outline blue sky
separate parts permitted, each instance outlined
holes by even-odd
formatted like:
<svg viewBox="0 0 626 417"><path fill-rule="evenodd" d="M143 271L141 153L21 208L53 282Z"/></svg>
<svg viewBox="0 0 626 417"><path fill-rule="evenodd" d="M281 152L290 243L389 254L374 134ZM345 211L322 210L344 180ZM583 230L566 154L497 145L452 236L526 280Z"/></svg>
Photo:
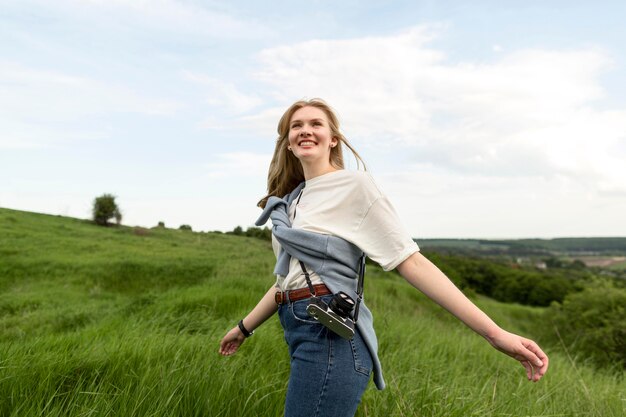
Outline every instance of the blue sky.
<svg viewBox="0 0 626 417"><path fill-rule="evenodd" d="M0 207L88 218L93 197L108 192L116 195L127 225L155 226L161 220L170 228L189 223L196 230L231 230L236 226L251 227L259 212L256 203L264 194L267 169L276 138L276 122L288 105L301 98L323 97L339 112L344 133L361 154L380 187L388 195L412 237L497 237L626 236L626 29L623 24L626 8L624 2L528 1L523 2L401 1L233 1L229 2L112 0L0 1Z"/></svg>

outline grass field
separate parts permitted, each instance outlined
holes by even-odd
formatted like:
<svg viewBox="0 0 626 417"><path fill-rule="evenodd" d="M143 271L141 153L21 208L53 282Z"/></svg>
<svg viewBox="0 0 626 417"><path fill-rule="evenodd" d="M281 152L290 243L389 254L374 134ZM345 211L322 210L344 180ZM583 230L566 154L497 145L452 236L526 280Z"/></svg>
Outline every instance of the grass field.
<svg viewBox="0 0 626 417"><path fill-rule="evenodd" d="M166 229L102 228L81 220L0 209L0 416L280 416L287 382L289 358L277 318L270 319L233 357L225 358L217 354L219 340L256 302L272 283L273 255L268 241L220 234L205 234ZM523 368L500 353L408 285L398 275L370 267L366 283L366 301L374 313L388 388L380 393L371 384L356 415L362 416L626 416L626 382L622 373L593 369L581 359L557 346L544 346L552 361L548 375L536 385L525 380ZM505 328L534 337L542 325L542 309L500 303L478 298L476 302Z"/></svg>

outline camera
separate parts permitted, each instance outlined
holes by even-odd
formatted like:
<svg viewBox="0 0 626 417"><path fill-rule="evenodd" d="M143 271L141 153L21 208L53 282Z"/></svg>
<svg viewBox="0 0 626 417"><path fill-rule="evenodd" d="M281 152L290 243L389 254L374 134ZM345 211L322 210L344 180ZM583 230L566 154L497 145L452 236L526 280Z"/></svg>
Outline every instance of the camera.
<svg viewBox="0 0 626 417"><path fill-rule="evenodd" d="M355 325L350 315L355 305L355 301L350 296L344 292L340 291L332 297L328 304L314 296L307 307L308 314L317 320L326 327L340 336L349 340L354 336L355 330Z"/></svg>

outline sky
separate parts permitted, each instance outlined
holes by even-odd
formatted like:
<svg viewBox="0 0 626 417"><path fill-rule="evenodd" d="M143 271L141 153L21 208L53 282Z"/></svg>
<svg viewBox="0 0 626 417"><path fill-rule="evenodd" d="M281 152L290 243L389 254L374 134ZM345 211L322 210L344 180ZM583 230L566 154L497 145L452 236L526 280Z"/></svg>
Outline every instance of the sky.
<svg viewBox="0 0 626 417"><path fill-rule="evenodd" d="M115 194L125 225L151 227L161 221L174 229L186 223L198 232L252 227L261 210L255 205L265 194L268 167L277 137L276 126L281 115L295 100L322 97L338 112L343 133L364 159L373 178L392 203L412 238L532 238L626 236L626 9L626 2L616 1L385 1L278 1L74 0L0 0L0 207L90 219L94 198L105 193ZM352 158L346 169L358 168Z"/></svg>

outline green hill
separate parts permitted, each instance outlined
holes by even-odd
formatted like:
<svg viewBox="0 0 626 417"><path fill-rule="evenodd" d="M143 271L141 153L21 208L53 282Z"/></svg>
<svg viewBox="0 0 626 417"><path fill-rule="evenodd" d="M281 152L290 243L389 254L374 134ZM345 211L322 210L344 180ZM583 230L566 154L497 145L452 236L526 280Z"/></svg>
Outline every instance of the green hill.
<svg viewBox="0 0 626 417"><path fill-rule="evenodd" d="M125 227L102 228L77 219L0 209L0 416L280 416L288 375L289 359L278 320L272 318L230 359L217 354L219 340L255 303L273 282L274 258L268 241L222 234ZM525 381L523 368L500 353L408 285L397 275L372 266L368 270L365 298L374 314L388 389L380 393L370 386L358 411L358 416L623 416L626 409L626 383L621 375L591 368L582 360L556 346L544 346L551 359L551 370L537 385ZM500 303L480 297L475 301L506 329L536 337L543 332L542 309Z"/></svg>

